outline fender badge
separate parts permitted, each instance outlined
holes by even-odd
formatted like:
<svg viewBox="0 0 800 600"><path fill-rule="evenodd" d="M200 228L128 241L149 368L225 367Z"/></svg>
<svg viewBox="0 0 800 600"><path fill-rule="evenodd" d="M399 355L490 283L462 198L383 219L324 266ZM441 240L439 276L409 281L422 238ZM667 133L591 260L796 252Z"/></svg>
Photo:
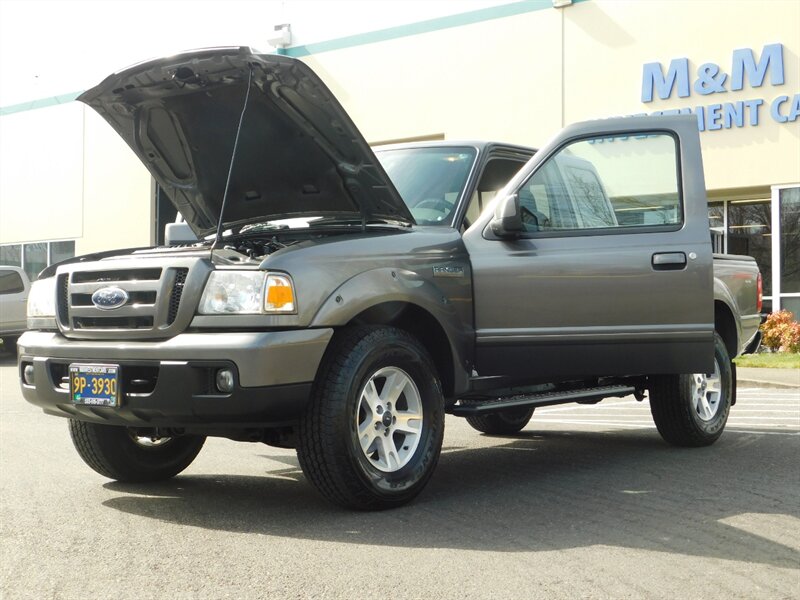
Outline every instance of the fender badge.
<svg viewBox="0 0 800 600"><path fill-rule="evenodd" d="M440 266L433 266L433 277L440 277L457 278L464 277L464 270L463 266L451 265L444 265Z"/></svg>

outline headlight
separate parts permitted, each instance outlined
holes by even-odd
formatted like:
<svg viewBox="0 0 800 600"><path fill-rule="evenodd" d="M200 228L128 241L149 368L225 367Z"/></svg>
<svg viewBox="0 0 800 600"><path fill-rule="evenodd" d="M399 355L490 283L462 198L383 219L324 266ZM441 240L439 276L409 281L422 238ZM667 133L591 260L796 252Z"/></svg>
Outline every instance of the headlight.
<svg viewBox="0 0 800 600"><path fill-rule="evenodd" d="M46 317L55 318L56 292L56 277L51 277L46 279L35 281L32 285L29 293L27 305L27 318L42 318Z"/></svg>
<svg viewBox="0 0 800 600"><path fill-rule="evenodd" d="M296 304L294 290L291 279L288 275L271 273L260 271L214 271L209 278L202 296L198 310L200 314L272 314L276 313L289 314L296 312Z"/></svg>

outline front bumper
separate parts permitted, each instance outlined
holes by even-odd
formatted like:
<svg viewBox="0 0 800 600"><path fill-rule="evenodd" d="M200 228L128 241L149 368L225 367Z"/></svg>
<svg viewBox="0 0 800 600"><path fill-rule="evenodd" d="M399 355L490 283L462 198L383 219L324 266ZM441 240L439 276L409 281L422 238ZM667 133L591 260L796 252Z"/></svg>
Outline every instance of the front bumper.
<svg viewBox="0 0 800 600"><path fill-rule="evenodd" d="M50 414L98 423L142 427L256 427L286 423L296 418L305 406L318 367L332 334L333 329L304 329L300 330L265 332L186 333L165 340L123 342L70 340L54 332L27 332L20 338L18 356L20 377L28 364L34 368L33 386L20 379L24 398ZM71 402L66 376L71 363L120 364L120 402L118 407L77 406ZM234 371L235 385L233 392L223 393L215 388L216 370L227 367Z"/></svg>

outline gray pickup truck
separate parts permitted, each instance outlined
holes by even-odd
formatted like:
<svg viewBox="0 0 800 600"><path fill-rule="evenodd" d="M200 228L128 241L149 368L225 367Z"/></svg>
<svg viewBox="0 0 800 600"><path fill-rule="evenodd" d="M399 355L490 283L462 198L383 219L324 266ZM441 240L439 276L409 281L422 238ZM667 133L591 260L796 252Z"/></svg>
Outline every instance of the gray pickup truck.
<svg viewBox="0 0 800 600"><path fill-rule="evenodd" d="M539 150L503 144L442 142L371 149L326 86L304 63L281 56L255 54L243 47L200 51L144 63L115 74L80 96L112 125L144 163L201 240L194 244L112 252L76 258L45 271L30 292L27 333L19 340L19 373L24 397L50 414L67 417L74 445L85 462L102 475L122 481L145 482L170 478L188 467L209 435L295 448L305 475L327 499L350 508L373 509L402 505L419 493L431 476L440 454L446 413L465 417L474 428L488 434L512 434L525 427L537 406L648 394L654 420L665 441L682 446L708 446L720 436L736 396L733 357L758 345L760 275L752 258L712 256L699 137L693 118L672 117L614 119L571 125Z"/></svg>

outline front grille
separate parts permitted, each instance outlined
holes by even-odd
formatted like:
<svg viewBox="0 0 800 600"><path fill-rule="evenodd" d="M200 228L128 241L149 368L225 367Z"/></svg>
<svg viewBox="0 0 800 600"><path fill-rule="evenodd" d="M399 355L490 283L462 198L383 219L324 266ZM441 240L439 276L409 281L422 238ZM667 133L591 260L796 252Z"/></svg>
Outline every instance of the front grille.
<svg viewBox="0 0 800 600"><path fill-rule="evenodd" d="M192 311L187 308L186 320L181 319L188 289L192 291L194 301L199 293L209 267L204 261L194 258L178 258L169 265L161 266L141 265L143 259L120 260L117 266L111 261L72 265L58 275L58 321L64 334L69 337L89 339L113 339L122 331L131 332L128 337L143 338L169 337L179 332L175 326L186 327ZM103 297L123 296L118 290L123 290L127 297L119 307L102 309L91 300L96 291L105 289Z"/></svg>
<svg viewBox="0 0 800 600"><path fill-rule="evenodd" d="M110 270L78 272L73 273L72 283L84 283L93 282L100 283L130 281L158 281L162 273L162 268L140 268L138 269Z"/></svg>
<svg viewBox="0 0 800 600"><path fill-rule="evenodd" d="M155 304L157 296L156 291L145 291L141 292L130 292L128 303L130 305L151 305ZM72 294L70 298L70 304L77 307L94 306L92 300L92 294Z"/></svg>
<svg viewBox="0 0 800 600"><path fill-rule="evenodd" d="M181 297L183 293L186 277L189 269L181 268L176 270L175 282L173 288L170 300L168 312L167 323L168 326L173 323L177 315Z"/></svg>
<svg viewBox="0 0 800 600"><path fill-rule="evenodd" d="M69 301L69 275L58 275L57 288L57 303L58 319L62 327L69 327Z"/></svg>
<svg viewBox="0 0 800 600"><path fill-rule="evenodd" d="M77 317L73 318L73 329L145 329L152 328L154 322L153 317Z"/></svg>

